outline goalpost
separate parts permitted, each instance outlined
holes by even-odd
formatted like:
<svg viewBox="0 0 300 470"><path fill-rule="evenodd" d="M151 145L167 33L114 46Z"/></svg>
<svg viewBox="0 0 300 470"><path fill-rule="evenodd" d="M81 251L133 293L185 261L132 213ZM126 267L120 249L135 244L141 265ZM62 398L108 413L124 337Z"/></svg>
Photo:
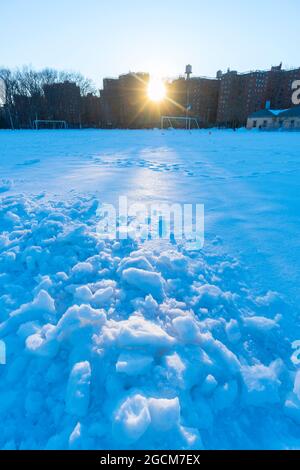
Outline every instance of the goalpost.
<svg viewBox="0 0 300 470"><path fill-rule="evenodd" d="M35 129L37 130L42 129L67 129L68 127L67 121L61 120L36 120L33 122L34 128Z"/></svg>
<svg viewBox="0 0 300 470"><path fill-rule="evenodd" d="M170 128L172 129L177 128L183 128L187 130L191 130L193 124L198 129L200 129L199 123L197 118L193 117L163 116L161 118L161 129ZM165 127L166 122L167 126Z"/></svg>

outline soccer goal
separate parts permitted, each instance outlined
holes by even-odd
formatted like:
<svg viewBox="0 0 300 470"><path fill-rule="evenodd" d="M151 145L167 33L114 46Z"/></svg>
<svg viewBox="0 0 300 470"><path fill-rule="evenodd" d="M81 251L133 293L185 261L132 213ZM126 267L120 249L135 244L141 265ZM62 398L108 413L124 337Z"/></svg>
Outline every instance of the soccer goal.
<svg viewBox="0 0 300 470"><path fill-rule="evenodd" d="M200 129L199 123L197 118L193 117L189 117L167 116L162 116L161 119L161 129L184 129L188 130L195 129Z"/></svg>
<svg viewBox="0 0 300 470"><path fill-rule="evenodd" d="M43 129L67 129L68 127L67 121L61 120L36 120L32 123L34 124L34 129L38 130Z"/></svg>

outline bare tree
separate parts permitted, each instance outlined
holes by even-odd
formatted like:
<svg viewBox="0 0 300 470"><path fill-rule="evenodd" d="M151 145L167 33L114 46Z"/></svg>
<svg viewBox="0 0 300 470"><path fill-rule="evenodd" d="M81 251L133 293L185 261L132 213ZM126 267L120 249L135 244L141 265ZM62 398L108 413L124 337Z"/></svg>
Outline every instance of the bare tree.
<svg viewBox="0 0 300 470"><path fill-rule="evenodd" d="M83 96L85 96L90 93L95 94L96 90L95 86L91 80L85 77L80 73L76 72L64 72L64 71L59 73L58 78L59 76L59 81L68 81L76 83L76 84L80 89L82 97Z"/></svg>
<svg viewBox="0 0 300 470"><path fill-rule="evenodd" d="M4 81L1 77L0 80L0 107L4 105L6 101L6 86Z"/></svg>
<svg viewBox="0 0 300 470"><path fill-rule="evenodd" d="M4 68L0 68L0 78L2 82L5 94L5 107L7 111L10 123L12 130L15 126L14 113L14 101L13 99L14 95L17 91L17 83L15 78L12 72L8 69Z"/></svg>
<svg viewBox="0 0 300 470"><path fill-rule="evenodd" d="M58 71L54 69L48 68L38 71L28 66L23 67L12 71L4 68L0 69L0 77L5 85L6 95L6 107L9 117L11 127L31 127L34 120L42 118L43 114L47 113L44 90L45 86L55 84L62 83L66 81L74 83L79 87L81 97L87 96L90 93L96 95L96 89L92 81L81 74L77 72L67 71Z"/></svg>

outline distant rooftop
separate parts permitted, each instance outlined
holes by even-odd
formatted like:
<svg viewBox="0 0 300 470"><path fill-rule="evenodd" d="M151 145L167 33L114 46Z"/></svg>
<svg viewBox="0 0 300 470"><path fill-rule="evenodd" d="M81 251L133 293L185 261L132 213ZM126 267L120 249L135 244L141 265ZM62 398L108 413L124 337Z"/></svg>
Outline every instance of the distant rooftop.
<svg viewBox="0 0 300 470"><path fill-rule="evenodd" d="M300 106L298 106L285 110L281 110L263 109L253 113L248 117L251 118L278 117L278 116L286 118L291 117L300 117Z"/></svg>
<svg viewBox="0 0 300 470"><path fill-rule="evenodd" d="M296 106L296 107L291 108L287 110L282 111L282 113L280 115L285 118L294 117L300 117L300 106Z"/></svg>
<svg viewBox="0 0 300 470"><path fill-rule="evenodd" d="M279 110L261 109L263 110L260 110L251 114L249 117L252 118L260 118L269 117L273 117L277 116L280 112Z"/></svg>

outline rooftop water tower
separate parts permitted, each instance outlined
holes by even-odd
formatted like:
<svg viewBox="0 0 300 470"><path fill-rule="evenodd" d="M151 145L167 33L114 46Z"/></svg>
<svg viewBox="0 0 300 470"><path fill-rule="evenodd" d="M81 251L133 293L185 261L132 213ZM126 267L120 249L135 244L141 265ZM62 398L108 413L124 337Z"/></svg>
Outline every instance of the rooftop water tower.
<svg viewBox="0 0 300 470"><path fill-rule="evenodd" d="M186 67L186 69L185 73L187 77L187 80L189 80L192 73L193 73L192 70L192 65L188 64Z"/></svg>
<svg viewBox="0 0 300 470"><path fill-rule="evenodd" d="M190 79L192 72L192 65L188 64L187 66L186 64L186 72L185 70L186 78L186 128L187 130L189 125L190 127L190 122L189 120L191 108L190 97Z"/></svg>

